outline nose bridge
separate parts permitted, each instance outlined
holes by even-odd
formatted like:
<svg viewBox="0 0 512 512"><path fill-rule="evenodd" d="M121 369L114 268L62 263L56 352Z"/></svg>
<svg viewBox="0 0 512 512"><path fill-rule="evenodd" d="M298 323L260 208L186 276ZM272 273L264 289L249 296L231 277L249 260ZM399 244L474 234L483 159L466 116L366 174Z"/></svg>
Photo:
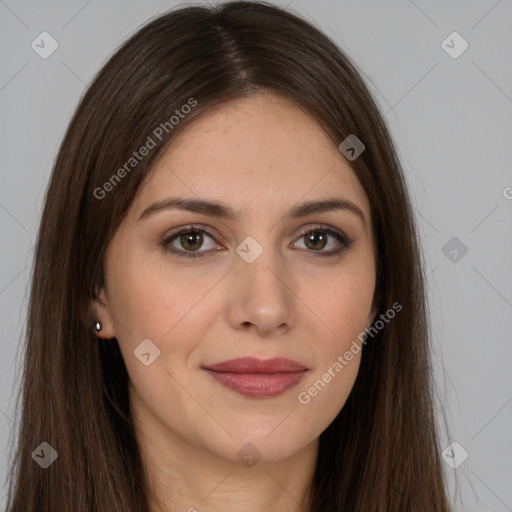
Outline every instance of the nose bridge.
<svg viewBox="0 0 512 512"><path fill-rule="evenodd" d="M264 246L252 237L248 237L238 245L236 250L238 258L236 265L239 269L237 279L243 281L245 286L250 286L253 290L253 294L259 291L266 291L266 295L269 296L284 287L282 280L286 273L283 263L278 250L274 247L268 235Z"/></svg>

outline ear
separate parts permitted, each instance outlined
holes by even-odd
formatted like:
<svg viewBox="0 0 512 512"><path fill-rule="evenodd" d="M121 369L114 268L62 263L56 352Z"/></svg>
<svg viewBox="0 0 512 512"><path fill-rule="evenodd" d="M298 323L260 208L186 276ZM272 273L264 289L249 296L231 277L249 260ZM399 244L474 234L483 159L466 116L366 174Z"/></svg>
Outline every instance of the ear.
<svg viewBox="0 0 512 512"><path fill-rule="evenodd" d="M111 339L116 337L114 327L113 319L110 313L108 303L104 289L103 287L96 294L96 299L93 300L91 304L91 310L93 314L94 321L100 321L102 325L102 328L100 332L93 331L98 338L105 339Z"/></svg>

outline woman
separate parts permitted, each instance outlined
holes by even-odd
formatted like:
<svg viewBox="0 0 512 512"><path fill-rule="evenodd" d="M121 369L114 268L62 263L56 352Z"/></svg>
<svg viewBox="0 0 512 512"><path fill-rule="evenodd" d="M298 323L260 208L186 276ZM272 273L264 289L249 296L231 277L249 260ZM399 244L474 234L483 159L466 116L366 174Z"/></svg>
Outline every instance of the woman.
<svg viewBox="0 0 512 512"><path fill-rule="evenodd" d="M394 146L379 110L354 65L325 35L296 15L262 2L233 2L214 7L185 7L153 19L122 46L96 76L80 103L63 140L48 187L35 255L23 380L22 419L7 503L9 512L229 510L260 511L449 511L442 473L433 404L423 267L409 196Z"/></svg>

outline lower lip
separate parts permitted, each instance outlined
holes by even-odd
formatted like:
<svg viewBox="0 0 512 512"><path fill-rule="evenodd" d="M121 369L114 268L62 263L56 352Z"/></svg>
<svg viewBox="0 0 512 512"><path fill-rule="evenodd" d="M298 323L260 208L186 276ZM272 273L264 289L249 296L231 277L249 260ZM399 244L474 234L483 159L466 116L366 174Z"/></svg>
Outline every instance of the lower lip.
<svg viewBox="0 0 512 512"><path fill-rule="evenodd" d="M246 396L262 398L278 396L299 383L305 375L306 371L279 373L272 374L254 373L242 373L222 372L205 369L211 376L227 388Z"/></svg>

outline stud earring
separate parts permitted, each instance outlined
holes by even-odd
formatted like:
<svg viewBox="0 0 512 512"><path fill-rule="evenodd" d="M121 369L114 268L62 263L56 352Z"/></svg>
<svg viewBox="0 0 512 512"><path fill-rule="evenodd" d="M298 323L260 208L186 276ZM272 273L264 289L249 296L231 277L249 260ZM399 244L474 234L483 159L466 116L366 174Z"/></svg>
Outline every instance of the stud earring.
<svg viewBox="0 0 512 512"><path fill-rule="evenodd" d="M102 329L102 323L100 321L97 321L93 322L93 328L96 332L100 332Z"/></svg>

